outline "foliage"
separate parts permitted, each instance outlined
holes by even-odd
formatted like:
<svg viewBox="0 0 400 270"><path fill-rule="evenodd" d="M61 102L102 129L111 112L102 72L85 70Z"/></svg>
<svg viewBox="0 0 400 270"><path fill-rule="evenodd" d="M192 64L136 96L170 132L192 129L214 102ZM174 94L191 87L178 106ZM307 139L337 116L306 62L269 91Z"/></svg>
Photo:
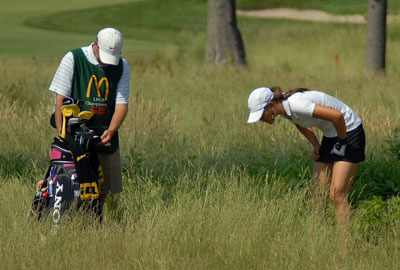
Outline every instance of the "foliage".
<svg viewBox="0 0 400 270"><path fill-rule="evenodd" d="M356 221L358 222L354 222L355 230L357 232L357 236L363 238L367 239L371 241L378 241L380 237L385 234L389 231L398 231L400 224L400 197L393 197L388 200L384 201L381 197L374 196L371 200L358 202L358 206L360 210L357 214Z"/></svg>
<svg viewBox="0 0 400 270"><path fill-rule="evenodd" d="M385 199L399 194L400 190L400 180L398 176L400 172L399 162L395 160L391 159L388 160L384 158L380 159L379 158L371 157L361 164L360 169L357 175L357 179L353 185L353 189L352 196L353 200L363 200L370 199L374 196L378 195Z"/></svg>
<svg viewBox="0 0 400 270"><path fill-rule="evenodd" d="M400 128L396 128L392 137L387 140L388 144L389 144L388 151L392 153L395 157L396 158L400 161Z"/></svg>
<svg viewBox="0 0 400 270"><path fill-rule="evenodd" d="M4 154L0 154L0 176L4 178L9 178L28 175L32 173L32 170L28 164L29 164L29 160L28 160L24 157L22 153L8 153Z"/></svg>
<svg viewBox="0 0 400 270"><path fill-rule="evenodd" d="M366 161L361 164L357 177L357 179L353 185L353 192L352 196L353 200L367 200L372 199L376 202L376 196L385 199L389 199L400 194L400 170L400 166L399 144L400 140L399 133L399 128L395 128L393 132L395 133L383 143L382 148L384 149L385 155L377 155L371 154Z"/></svg>

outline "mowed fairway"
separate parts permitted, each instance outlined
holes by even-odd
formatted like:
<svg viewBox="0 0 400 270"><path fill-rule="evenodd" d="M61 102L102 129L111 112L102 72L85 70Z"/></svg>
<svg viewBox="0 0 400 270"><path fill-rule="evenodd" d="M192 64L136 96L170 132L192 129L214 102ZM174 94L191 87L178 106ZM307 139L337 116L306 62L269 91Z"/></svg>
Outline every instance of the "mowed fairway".
<svg viewBox="0 0 400 270"><path fill-rule="evenodd" d="M244 39L249 67L245 69L211 67L205 64L207 6L204 0L179 0L114 1L111 7L109 1L16 1L4 0L0 3L0 139L0 269L343 269L400 269L400 167L398 154L400 138L400 106L400 22L393 21L388 26L386 75L370 78L364 74L366 26L360 25L299 22L238 17L238 23ZM92 225L83 218L65 219L56 234L52 234L50 221L39 223L25 218L35 191L35 184L44 174L49 160L48 151L55 133L48 123L54 99L47 89L61 59L68 50L89 44L95 37L98 30L110 25L122 30L125 40L122 54L131 65L131 96L129 113L120 131L123 162L124 193L108 202L103 225ZM282 118L273 127L263 124L247 125L247 98L251 90L262 85L269 86L280 85L283 89L305 87L323 90L343 100L357 112L363 120L367 138L367 160L361 165L351 196L354 209L347 248L340 247L337 239L333 210L330 201L316 202L310 198L310 185L313 167L310 145L298 133L294 126Z"/></svg>

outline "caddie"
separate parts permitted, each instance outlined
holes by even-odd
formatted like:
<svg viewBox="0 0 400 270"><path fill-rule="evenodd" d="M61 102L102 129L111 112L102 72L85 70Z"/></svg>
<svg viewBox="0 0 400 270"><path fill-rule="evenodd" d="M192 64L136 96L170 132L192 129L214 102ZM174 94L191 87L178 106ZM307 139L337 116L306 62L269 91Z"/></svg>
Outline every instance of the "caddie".
<svg viewBox="0 0 400 270"><path fill-rule="evenodd" d="M53 126L57 129L57 134L61 136L62 120L61 107L65 96L82 101L81 110L94 112L94 117L87 122L87 126L96 131L102 140L97 147L98 156L103 170L104 182L100 197L101 206L103 206L107 194L116 194L122 192L122 170L119 146L118 130L125 119L128 109L128 103L130 91L130 68L128 63L121 55L123 40L121 32L113 28L105 28L98 32L96 40L89 45L67 52L63 58L52 80L49 90L55 93L55 110L51 121Z"/></svg>

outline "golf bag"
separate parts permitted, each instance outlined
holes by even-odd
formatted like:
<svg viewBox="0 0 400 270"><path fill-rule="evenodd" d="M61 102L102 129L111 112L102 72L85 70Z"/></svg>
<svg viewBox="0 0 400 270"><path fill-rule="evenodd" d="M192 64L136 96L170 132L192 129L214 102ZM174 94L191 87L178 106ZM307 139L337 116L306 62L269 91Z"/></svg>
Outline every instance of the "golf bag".
<svg viewBox="0 0 400 270"><path fill-rule="evenodd" d="M92 130L86 127L85 122L93 115L88 112L75 112L68 116L68 106L71 104L67 104L63 111L63 135L55 137L50 150L50 163L45 175L35 195L29 214L29 216L35 216L39 220L46 216L50 216L54 225L58 225L62 216L64 216L73 206L74 210L78 210L83 211L90 216L94 218L102 219L102 211L99 198L100 194L100 190L103 183L103 175L97 153L94 149L93 145L101 140Z"/></svg>

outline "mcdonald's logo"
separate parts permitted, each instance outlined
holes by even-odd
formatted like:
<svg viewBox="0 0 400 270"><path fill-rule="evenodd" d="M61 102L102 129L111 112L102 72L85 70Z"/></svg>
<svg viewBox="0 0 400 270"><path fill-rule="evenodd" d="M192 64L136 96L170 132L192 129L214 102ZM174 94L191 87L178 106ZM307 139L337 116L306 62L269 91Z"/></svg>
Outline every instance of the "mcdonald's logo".
<svg viewBox="0 0 400 270"><path fill-rule="evenodd" d="M101 98L102 97L100 89L102 84L105 82L106 86L105 99L106 101L108 99L109 89L109 83L107 77L103 77L99 82L96 75L92 75L89 82L87 90L87 98L91 97L90 96L91 91L93 82L94 81L97 92L97 96Z"/></svg>

